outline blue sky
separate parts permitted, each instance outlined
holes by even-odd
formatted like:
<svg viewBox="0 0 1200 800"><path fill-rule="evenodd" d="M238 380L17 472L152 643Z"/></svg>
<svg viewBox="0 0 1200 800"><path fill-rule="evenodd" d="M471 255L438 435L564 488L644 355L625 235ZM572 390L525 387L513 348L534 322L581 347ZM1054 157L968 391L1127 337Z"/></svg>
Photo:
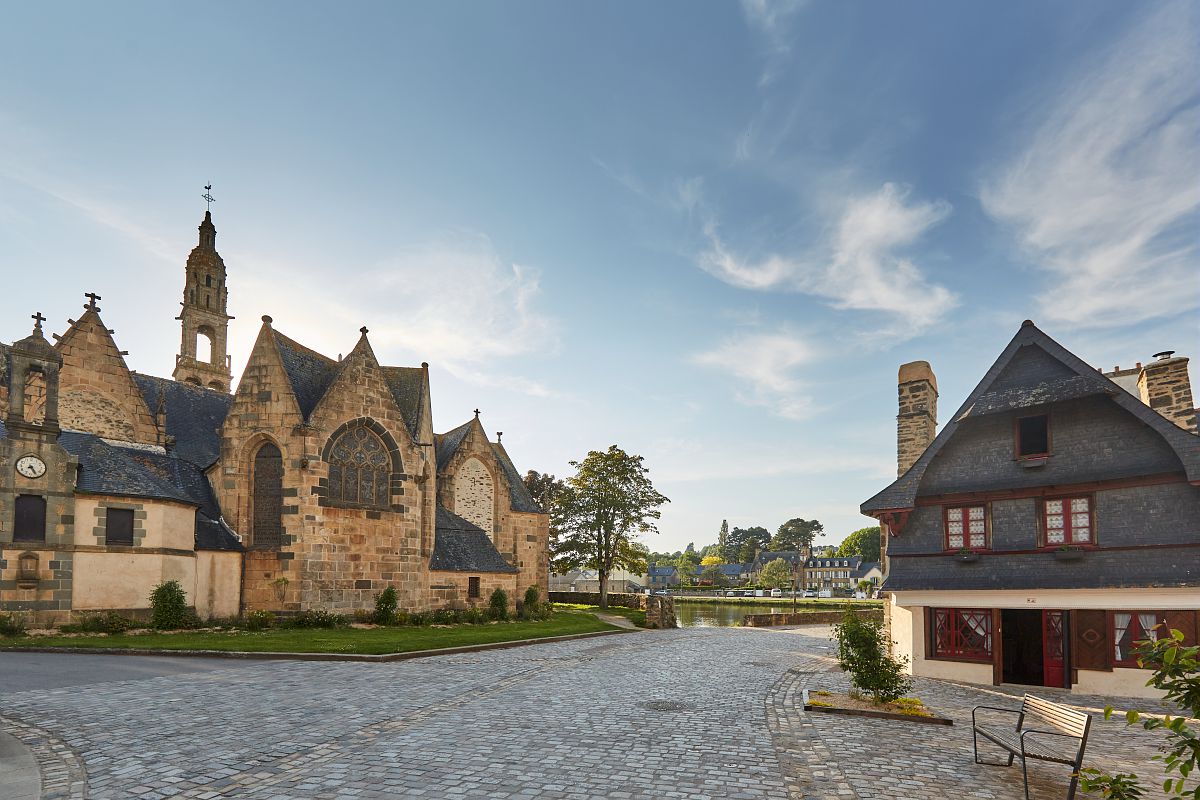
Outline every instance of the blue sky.
<svg viewBox="0 0 1200 800"><path fill-rule="evenodd" d="M1167 348L1197 358L1200 137L1200 12L1189 3L875 3L747 1L740 3L151 3L10 5L0 37L0 266L7 281L0 303L6 341L23 336L36 309L60 332L93 290L133 369L168 376L177 350L182 267L204 209L201 186L212 180L219 248L230 270L233 364L243 363L264 313L285 333L332 356L350 349L364 323L384 363L431 363L436 427L449 430L480 407L488 431L501 430L519 468L566 474L568 461L613 443L644 456L658 487L669 497L654 550L713 541L721 521L772 528L795 515L824 521L830 543L868 523L856 507L895 476L895 369L910 359L929 359L939 379L943 422L1027 317L1095 366L1129 366Z"/></svg>

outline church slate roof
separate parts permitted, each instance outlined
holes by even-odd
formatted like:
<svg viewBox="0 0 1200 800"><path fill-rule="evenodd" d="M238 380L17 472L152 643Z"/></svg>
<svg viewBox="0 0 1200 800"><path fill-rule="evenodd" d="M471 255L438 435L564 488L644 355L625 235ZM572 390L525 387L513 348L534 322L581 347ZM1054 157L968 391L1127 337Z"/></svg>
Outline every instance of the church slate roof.
<svg viewBox="0 0 1200 800"><path fill-rule="evenodd" d="M429 569L438 571L518 573L517 568L508 563L497 550L485 531L481 528L438 505L436 511L435 545L430 558Z"/></svg>
<svg viewBox="0 0 1200 800"><path fill-rule="evenodd" d="M1190 481L1200 481L1200 436L1183 430L1090 366L1027 320L961 406L909 470L886 488L862 504L860 508L863 514L914 507L921 481L930 463L954 435L960 423L973 415L974 406L982 401L986 409L997 406L1010 397L1024 403L1021 398L1050 397L1056 391L1065 392L1069 386L1081 391L1086 387L1094 386L1110 396L1115 403L1161 435L1179 458ZM1062 373L1030 388L993 391L1001 374L1023 348L1031 346L1038 348L1061 366ZM1088 388L1087 394L1100 394ZM1075 376L1083 380L1071 381Z"/></svg>
<svg viewBox="0 0 1200 800"><path fill-rule="evenodd" d="M533 498L512 461L501 444L495 442L492 447L509 483L511 509L516 512L531 513L546 513Z"/></svg>
<svg viewBox="0 0 1200 800"><path fill-rule="evenodd" d="M386 382L402 413L407 426L415 441L418 435L418 427L422 406L424 387L424 370L419 367L381 367Z"/></svg>
<svg viewBox="0 0 1200 800"><path fill-rule="evenodd" d="M337 373L339 363L304 346L277 331L272 331L283 366L295 395L302 417L307 420Z"/></svg>
<svg viewBox="0 0 1200 800"><path fill-rule="evenodd" d="M438 472L442 471L449 463L466 437L472 424L472 420L448 432L435 436Z"/></svg>
<svg viewBox="0 0 1200 800"><path fill-rule="evenodd" d="M152 414L156 413L160 391L164 399L167 418L166 433L176 438L172 450L174 454L203 468L211 466L220 455L220 429L227 415L233 399L229 394L199 387L174 380L133 373L133 378Z"/></svg>

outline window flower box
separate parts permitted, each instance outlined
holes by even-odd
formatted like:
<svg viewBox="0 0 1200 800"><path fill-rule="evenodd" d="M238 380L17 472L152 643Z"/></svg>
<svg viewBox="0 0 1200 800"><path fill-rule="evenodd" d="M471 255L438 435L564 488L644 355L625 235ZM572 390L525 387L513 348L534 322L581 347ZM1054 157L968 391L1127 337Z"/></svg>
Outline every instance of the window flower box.
<svg viewBox="0 0 1200 800"><path fill-rule="evenodd" d="M963 549L954 554L954 560L963 563L970 563L978 561L980 555L977 551Z"/></svg>
<svg viewBox="0 0 1200 800"><path fill-rule="evenodd" d="M1086 553L1085 549L1077 547L1063 547L1053 551L1055 560L1059 561L1070 562L1082 560Z"/></svg>

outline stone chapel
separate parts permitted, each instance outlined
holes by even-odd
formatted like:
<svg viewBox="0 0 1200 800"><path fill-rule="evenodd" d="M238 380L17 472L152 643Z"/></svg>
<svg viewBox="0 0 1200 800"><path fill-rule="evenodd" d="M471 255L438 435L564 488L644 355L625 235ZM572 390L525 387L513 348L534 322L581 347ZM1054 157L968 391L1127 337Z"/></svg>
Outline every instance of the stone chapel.
<svg viewBox="0 0 1200 800"><path fill-rule="evenodd" d="M171 379L133 373L100 314L99 295L90 293L82 315L48 341L38 312L30 335L0 349L0 611L26 611L39 623L67 622L73 613L112 610L132 615L146 613L150 591L163 580L179 580L202 619L264 609L285 614L320 608L340 613L372 608L375 593L394 585L402 609L423 610L484 604L495 587L517 599L530 586L548 589L548 515L532 500L502 443L490 440L477 415L443 435L434 433L428 364L410 367L380 365L363 327L348 356L330 359L275 329L266 315L235 392L227 346L229 288L211 214L206 212L185 268L180 347Z"/></svg>

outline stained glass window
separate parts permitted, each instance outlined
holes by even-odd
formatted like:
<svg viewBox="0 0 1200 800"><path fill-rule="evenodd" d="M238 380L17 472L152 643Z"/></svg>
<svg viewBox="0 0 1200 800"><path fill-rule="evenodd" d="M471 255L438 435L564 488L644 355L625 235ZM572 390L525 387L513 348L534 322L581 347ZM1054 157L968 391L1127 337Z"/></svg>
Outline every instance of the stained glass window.
<svg viewBox="0 0 1200 800"><path fill-rule="evenodd" d="M366 427L356 426L341 433L331 446L329 457L329 475L327 483L327 499L333 503L380 508L388 508L390 501L390 471L391 457L387 446L379 436Z"/></svg>

